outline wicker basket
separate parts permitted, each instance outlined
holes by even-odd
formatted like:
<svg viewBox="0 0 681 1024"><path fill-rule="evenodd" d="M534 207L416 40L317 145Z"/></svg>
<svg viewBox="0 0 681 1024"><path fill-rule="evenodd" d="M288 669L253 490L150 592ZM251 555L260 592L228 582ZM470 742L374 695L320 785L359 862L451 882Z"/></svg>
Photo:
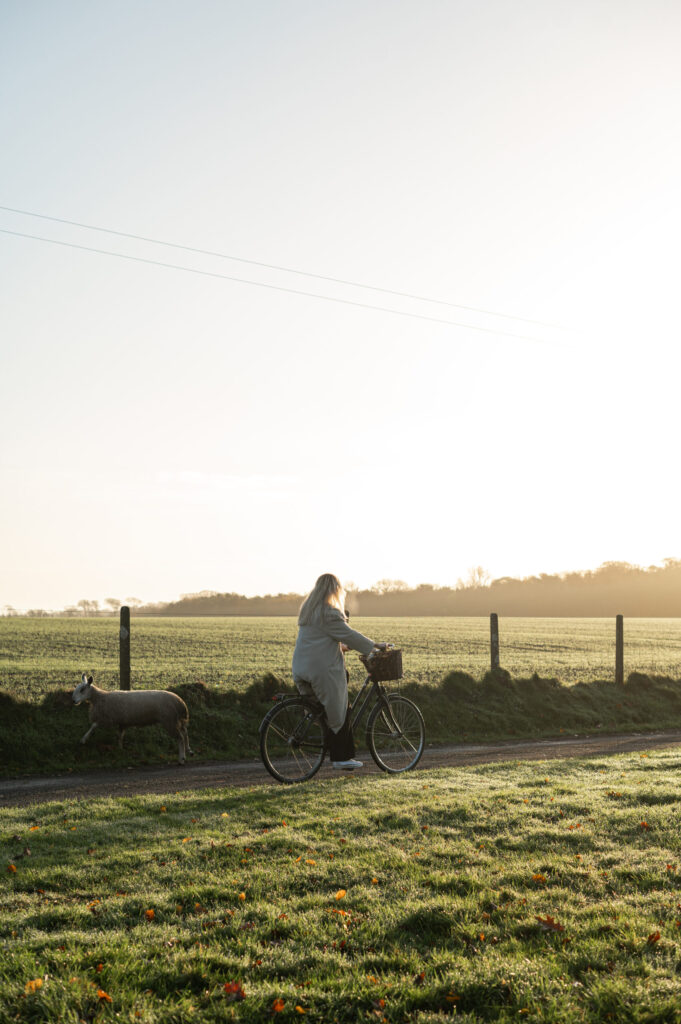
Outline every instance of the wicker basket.
<svg viewBox="0 0 681 1024"><path fill-rule="evenodd" d="M402 654L400 649L390 649L390 650L375 652L370 659L363 657L362 659L373 681L388 681L400 679L403 675L402 662Z"/></svg>

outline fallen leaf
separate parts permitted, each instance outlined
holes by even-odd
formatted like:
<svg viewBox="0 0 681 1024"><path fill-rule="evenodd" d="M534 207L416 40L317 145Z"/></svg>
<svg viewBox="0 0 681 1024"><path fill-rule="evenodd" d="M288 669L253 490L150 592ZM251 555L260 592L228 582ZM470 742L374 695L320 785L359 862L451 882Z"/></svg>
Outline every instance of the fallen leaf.
<svg viewBox="0 0 681 1024"><path fill-rule="evenodd" d="M145 916L147 920L151 921L154 920L155 916L155 911L152 909L147 909L145 912Z"/></svg>
<svg viewBox="0 0 681 1024"><path fill-rule="evenodd" d="M240 983L241 982L227 982L224 986L224 990L230 1001L240 1001L245 999L245 991Z"/></svg>
<svg viewBox="0 0 681 1024"><path fill-rule="evenodd" d="M97 991L97 995L100 1001L105 1002L111 1003L113 1002L112 997L103 990L100 987Z"/></svg>
<svg viewBox="0 0 681 1024"><path fill-rule="evenodd" d="M658 930L647 936L647 942L649 945L653 945L659 941L661 937L661 932Z"/></svg>
<svg viewBox="0 0 681 1024"><path fill-rule="evenodd" d="M346 890L344 889L340 889L336 892L335 897L335 899L338 900L343 899L346 895Z"/></svg>
<svg viewBox="0 0 681 1024"><path fill-rule="evenodd" d="M549 914L544 918L538 915L534 915L539 922L542 930L547 931L561 932L565 930L565 927Z"/></svg>
<svg viewBox="0 0 681 1024"><path fill-rule="evenodd" d="M285 1001L281 998L274 999L272 1006L272 1012L275 1013L283 1011L285 1005Z"/></svg>
<svg viewBox="0 0 681 1024"><path fill-rule="evenodd" d="M25 994L29 994L34 993L43 986L43 979L41 978L31 980L27 981L25 987Z"/></svg>

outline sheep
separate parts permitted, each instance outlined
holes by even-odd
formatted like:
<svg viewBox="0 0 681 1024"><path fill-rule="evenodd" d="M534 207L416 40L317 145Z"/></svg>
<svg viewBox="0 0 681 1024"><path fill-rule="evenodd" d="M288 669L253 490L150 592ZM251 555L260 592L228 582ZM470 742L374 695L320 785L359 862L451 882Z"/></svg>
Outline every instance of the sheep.
<svg viewBox="0 0 681 1024"><path fill-rule="evenodd" d="M119 726L119 747L122 747L125 730L130 726L161 725L170 736L178 739L178 760L181 765L185 763L186 754L194 754L189 745L187 726L189 716L186 704L179 696L167 690L105 691L94 685L93 676L83 673L81 681L73 691L73 703L78 705L85 701L90 701L89 713L90 727L81 739L81 745L85 743L97 726Z"/></svg>

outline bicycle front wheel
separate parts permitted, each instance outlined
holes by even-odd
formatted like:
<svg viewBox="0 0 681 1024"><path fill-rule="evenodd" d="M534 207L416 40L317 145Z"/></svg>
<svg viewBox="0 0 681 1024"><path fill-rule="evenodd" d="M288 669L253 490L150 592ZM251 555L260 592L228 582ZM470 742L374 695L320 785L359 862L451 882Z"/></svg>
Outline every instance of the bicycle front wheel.
<svg viewBox="0 0 681 1024"><path fill-rule="evenodd" d="M420 759L425 745L425 726L421 712L411 700L398 694L387 694L375 706L368 720L366 738L370 753L379 768L389 773L400 773L414 768Z"/></svg>
<svg viewBox="0 0 681 1024"><path fill-rule="evenodd" d="M325 752L324 726L321 713L312 708L304 699L296 697L282 701L265 716L260 728L260 751L262 760L266 768L274 778L281 782L290 784L305 781L313 777L322 764Z"/></svg>

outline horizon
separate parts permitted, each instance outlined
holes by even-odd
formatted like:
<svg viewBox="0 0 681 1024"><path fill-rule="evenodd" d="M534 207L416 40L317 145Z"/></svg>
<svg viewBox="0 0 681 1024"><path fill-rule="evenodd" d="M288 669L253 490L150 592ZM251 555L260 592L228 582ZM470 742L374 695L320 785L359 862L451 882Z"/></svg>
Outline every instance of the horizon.
<svg viewBox="0 0 681 1024"><path fill-rule="evenodd" d="M117 4L115 19L107 5L37 1L0 10L0 79L12 101L0 107L0 130L9 154L0 191L0 274L3 312L0 387L0 525L3 541L0 606L53 608L116 595L152 602L229 583L237 593L308 591L322 570L363 585L385 578L454 582L479 562L494 578L573 570L620 559L649 566L677 548L676 410L681 314L676 301L680 207L681 6L662 0L624 6L616 0L490 0L484 5L433 0L359 2L205 0Z"/></svg>
<svg viewBox="0 0 681 1024"><path fill-rule="evenodd" d="M563 570L552 573L543 572L519 576L493 576L480 566L470 568L467 577L447 583L428 581L410 583L399 577L378 579L372 583L358 584L349 580L345 585L347 594L376 591L381 584L401 584L410 592L422 587L431 587L435 589L454 590L469 588L489 587L503 579L511 579L523 583L543 576L559 579L572 575L590 575L609 566L626 567L635 570L647 572L665 568L666 564L681 561L670 556L648 565L632 563L625 560L610 560L590 568ZM184 591L173 597L147 600L131 595L124 599L114 597L100 598L91 596L56 607L47 608L32 602L22 609L8 602L0 603L0 617L10 617L14 614L22 615L32 611L52 614L76 610L79 602L85 601L96 608L93 614L118 614L118 609L105 607L109 601L141 608L168 605L205 596L233 595L246 599L276 597L280 595L303 597L310 590L267 590L249 594L232 590L204 589L193 592Z"/></svg>

